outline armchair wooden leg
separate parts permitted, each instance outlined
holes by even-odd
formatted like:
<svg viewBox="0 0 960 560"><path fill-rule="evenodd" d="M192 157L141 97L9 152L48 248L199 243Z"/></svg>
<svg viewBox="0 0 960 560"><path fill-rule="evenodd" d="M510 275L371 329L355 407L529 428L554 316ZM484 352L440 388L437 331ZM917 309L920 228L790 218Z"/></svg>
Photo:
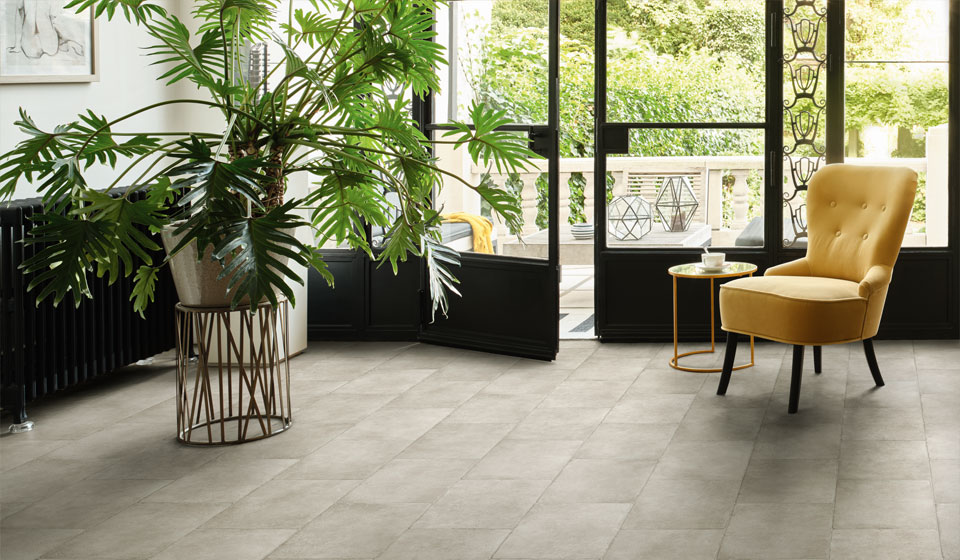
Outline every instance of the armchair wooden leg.
<svg viewBox="0 0 960 560"><path fill-rule="evenodd" d="M738 334L734 332L727 332L727 338L723 364L720 381L717 391L717 395L725 395L731 376L735 358L738 339Z"/></svg>
<svg viewBox="0 0 960 560"><path fill-rule="evenodd" d="M822 346L813 346L814 366L814 370L816 374L820 374L822 371Z"/></svg>
<svg viewBox="0 0 960 560"><path fill-rule="evenodd" d="M884 382L881 375L873 346L872 339L863 339L863 345L867 362L871 373L875 382L876 386L884 386Z"/></svg>
<svg viewBox="0 0 960 560"><path fill-rule="evenodd" d="M793 348L792 374L788 408L788 413L794 414L798 411L799 398L801 385L802 370L804 354L804 345L794 345Z"/></svg>

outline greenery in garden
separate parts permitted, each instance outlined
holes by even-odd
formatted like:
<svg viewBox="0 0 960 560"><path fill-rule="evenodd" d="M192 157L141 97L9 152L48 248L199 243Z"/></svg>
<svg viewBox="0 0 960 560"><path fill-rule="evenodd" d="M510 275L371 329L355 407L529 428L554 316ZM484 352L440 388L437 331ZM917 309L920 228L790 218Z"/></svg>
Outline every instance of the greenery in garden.
<svg viewBox="0 0 960 560"><path fill-rule="evenodd" d="M764 4L755 0L608 0L607 5L608 33L608 121L763 121L764 113ZM479 101L504 111L518 122L545 122L547 110L547 4L542 0L496 0L492 8L491 23L464 68ZM893 156L923 157L923 134L928 127L948 121L946 72L926 64L912 68L890 65L849 65L847 70L846 125L853 132L870 125L897 126L903 139ZM593 155L594 97L594 0L566 0L561 3L560 75L561 157L589 157ZM896 1L848 0L847 56L853 60L929 58L918 38L934 23L924 7ZM673 130L642 130L631 137L630 156L735 155L761 155L763 135L721 130ZM570 181L572 222L583 221L583 176L575 173ZM761 179L754 172L750 178L750 217L762 214ZM913 219L921 220L923 200L919 196ZM725 223L733 214L725 197ZM730 190L732 177L724 178L724 188Z"/></svg>
<svg viewBox="0 0 960 560"><path fill-rule="evenodd" d="M852 64L846 70L845 121L848 133L848 147L846 152L864 156L864 147L858 138L865 127L877 125L897 127L897 147L891 154L895 157L921 158L925 156L925 135L928 128L948 122L949 93L946 64ZM922 40L934 29L942 26L935 12L928 9L932 4L921 2L872 2L868 0L849 0L847 4L846 57L852 61L891 60L947 60L946 45L939 41ZM926 174L921 172L911 220L917 223L926 223Z"/></svg>
<svg viewBox="0 0 960 560"><path fill-rule="evenodd" d="M758 59L762 54L763 11L751 15L748 2L730 4L722 10L690 2L681 7L674 1L641 2L633 0L608 1L608 20L618 31L611 37L608 67L608 116L612 121L661 121L762 120L763 110L763 65ZM498 0L493 7L491 25L474 57L478 61L466 70L479 100L510 115L519 122L544 122L547 114L547 33L544 3L537 0ZM560 139L561 157L591 157L593 153L594 94L593 1L573 0L561 3L561 134ZM736 131L646 130L632 136L630 156L710 155L762 154L762 136L746 135ZM582 174L571 176L571 222L587 221L583 211L583 190L588 187ZM733 39L724 35L721 12L730 12L731 33L738 33L739 52L724 50ZM667 18L676 24L654 23L665 17L664 9L683 18ZM686 44L683 38L693 32L697 42ZM545 216L538 215L538 222L545 222Z"/></svg>
<svg viewBox="0 0 960 560"><path fill-rule="evenodd" d="M741 53L680 45L682 30L665 29L653 36L646 24L638 23L634 28L621 29L611 41L608 68L608 119L627 121L759 120L763 113L763 68ZM543 2L528 0L498 0L494 5L491 25L477 54L478 62L467 71L479 101L506 111L520 122L542 122L546 120L547 56L547 33ZM592 9L588 35L579 26L582 6L593 2L574 1L561 3L561 148L562 157L592 156L594 110L594 65ZM694 131L650 131L631 146L631 155L677 155L715 153L742 153L747 148L736 134L707 135ZM629 13L631 8L641 15L657 12L651 2L608 2L608 11ZM763 17L760 11L752 24L756 31L753 41L762 51ZM625 15L616 19L623 22L638 21ZM572 37L566 34L568 23L575 32Z"/></svg>

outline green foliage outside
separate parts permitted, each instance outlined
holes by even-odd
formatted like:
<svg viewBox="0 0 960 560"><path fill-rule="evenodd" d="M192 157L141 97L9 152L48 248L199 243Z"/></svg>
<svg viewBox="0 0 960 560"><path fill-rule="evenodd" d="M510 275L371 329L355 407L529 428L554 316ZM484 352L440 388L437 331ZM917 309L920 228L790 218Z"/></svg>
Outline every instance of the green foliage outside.
<svg viewBox="0 0 960 560"><path fill-rule="evenodd" d="M926 179L927 173L918 173L918 183L916 196L911 217L911 221L921 223L926 223Z"/></svg>
<svg viewBox="0 0 960 560"><path fill-rule="evenodd" d="M847 83L845 101L846 125L848 129L860 129L869 125L885 125L924 130L948 121L949 95L946 72L940 67L928 65L897 65L868 66L852 66L846 70ZM923 157L922 141L918 150L902 157Z"/></svg>
<svg viewBox="0 0 960 560"><path fill-rule="evenodd" d="M708 50L707 38L722 44L722 30L717 24L718 10L708 10L711 16L698 19L714 31L696 34L704 40L694 46L681 46L675 36L686 28L681 25L669 33L674 39L653 33L645 22L661 8L652 4L622 0L608 3L608 19L621 26L623 36L612 41L608 66L608 115L611 120L631 121L762 120L763 111L763 66L754 64L756 50L746 49L748 56L722 50L722 56ZM519 122L545 122L547 114L547 35L544 2L529 0L498 0L493 7L492 23L478 51L479 62L466 69L479 101L502 110ZM593 1L572 0L561 4L561 132L560 141L561 157L591 157L593 153L594 94ZM738 131L645 130L631 138L630 156L699 155L740 155L746 153L762 153L762 136L745 135ZM581 174L573 174L569 182L571 223L587 221L583 212L586 181ZM753 19L741 17L738 33L753 34L752 44L763 34L762 10ZM536 220L545 224L545 205ZM740 14L749 13L743 5L739 6ZM762 54L762 38L756 46Z"/></svg>
<svg viewBox="0 0 960 560"><path fill-rule="evenodd" d="M754 218L762 215L763 205L763 178L758 170L751 170L747 176L748 194L748 208L747 221L752 220ZM728 224L732 222L734 218L733 199L733 191L734 179L733 175L724 175L722 186L723 190L722 205L722 215L724 224Z"/></svg>
<svg viewBox="0 0 960 560"><path fill-rule="evenodd" d="M762 121L764 117L764 49L765 27L763 3L752 0L608 0L607 5L608 31L608 120L631 122L654 121ZM503 110L518 122L545 122L547 111L547 3L543 0L495 0L489 30L483 37L474 62L466 70L479 101ZM948 90L944 68L930 65L872 65L847 65L846 124L853 131L871 125L898 126L907 136L894 156L923 157L925 129L947 121ZM589 157L593 156L594 99L594 0L566 0L561 5L560 75L561 157ZM847 56L852 60L933 57L923 42L924 30L937 23L921 3L848 0ZM736 155L763 154L763 136L723 130L673 130L640 130L631 137L630 156ZM583 177L575 174L570 180L571 222L583 221ZM750 217L762 214L762 180L753 172L750 179ZM730 196L724 196L725 224L732 215ZM923 216L924 197L919 196L914 221ZM729 190L733 178L727 175L724 185Z"/></svg>
<svg viewBox="0 0 960 560"><path fill-rule="evenodd" d="M548 180L546 174L542 174L536 179L537 207L536 226L541 230L548 229L548 220L549 213L548 208L549 200L548 196L549 192L548 185Z"/></svg>

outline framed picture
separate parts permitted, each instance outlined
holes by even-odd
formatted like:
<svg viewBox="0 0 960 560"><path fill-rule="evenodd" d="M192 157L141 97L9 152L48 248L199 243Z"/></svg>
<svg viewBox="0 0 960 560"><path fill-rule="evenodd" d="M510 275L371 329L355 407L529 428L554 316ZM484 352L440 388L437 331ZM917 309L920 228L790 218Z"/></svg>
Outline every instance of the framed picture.
<svg viewBox="0 0 960 560"><path fill-rule="evenodd" d="M64 8L67 0L0 0L0 83L33 83L88 82L99 81L97 34L97 23L92 9L79 14Z"/></svg>

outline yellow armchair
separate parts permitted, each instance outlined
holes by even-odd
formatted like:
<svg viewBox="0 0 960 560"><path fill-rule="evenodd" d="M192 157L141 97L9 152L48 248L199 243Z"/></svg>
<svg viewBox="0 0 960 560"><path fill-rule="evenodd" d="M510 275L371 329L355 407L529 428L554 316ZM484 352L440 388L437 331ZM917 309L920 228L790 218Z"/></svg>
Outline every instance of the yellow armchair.
<svg viewBox="0 0 960 560"><path fill-rule="evenodd" d="M887 291L912 208L917 186L917 173L907 168L877 167L836 164L823 167L811 179L806 199L808 223L807 253L805 257L769 268L763 276L734 280L722 286L719 297L722 329L728 332L725 358L717 394L724 395L730 380L738 334L751 335L793 345L793 368L788 412L795 413L798 408L804 346L814 346L814 372L821 373L821 345L862 341L871 372L877 385L884 385L871 343L878 330Z"/></svg>

